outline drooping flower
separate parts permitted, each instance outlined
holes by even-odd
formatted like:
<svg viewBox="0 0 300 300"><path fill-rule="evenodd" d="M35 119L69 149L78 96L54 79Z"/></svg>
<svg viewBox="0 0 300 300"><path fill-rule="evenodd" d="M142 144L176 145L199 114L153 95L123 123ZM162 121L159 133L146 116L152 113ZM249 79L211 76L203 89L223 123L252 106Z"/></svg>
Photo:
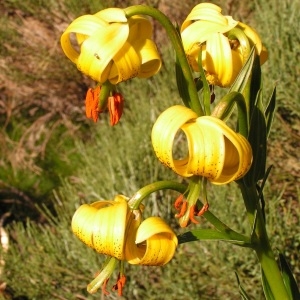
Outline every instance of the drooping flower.
<svg viewBox="0 0 300 300"><path fill-rule="evenodd" d="M151 39L152 33L152 26L149 20L141 16L134 16L127 19L124 10L117 8L109 8L92 15L83 15L73 21L67 28L61 37L61 45L65 54L72 62L76 64L78 69L90 77L97 82L102 83L110 81L113 85L136 76L143 78L149 77L158 72L161 66L161 60L155 44Z"/></svg>
<svg viewBox="0 0 300 300"><path fill-rule="evenodd" d="M227 126L225 122L215 117L209 116L198 117L197 114L190 109L180 105L176 105L169 108L160 115L153 126L151 138L153 147L156 155L161 162L178 174L184 177L189 177L196 175L205 177L214 184L225 184L243 177L250 168L252 161L252 149L247 139ZM188 154L183 159L175 159L173 146L176 134L180 131L184 133L187 141Z"/></svg>
<svg viewBox="0 0 300 300"><path fill-rule="evenodd" d="M184 48L190 64L195 72L199 72L199 67L198 62L199 52L202 51L202 66L206 73L207 80L210 84L225 87L230 86L233 82L241 69L247 58L245 54L244 45L235 40L230 40L227 35L233 28L237 28L241 29L248 39L250 46L255 46L256 52L260 57L261 65L267 60L267 51L263 46L260 38L256 31L247 25L234 20L231 16L226 16L222 15L220 7L211 3L200 3L194 7L183 23L181 29L181 35Z"/></svg>
<svg viewBox="0 0 300 300"><path fill-rule="evenodd" d="M91 204L84 204L79 207L75 213L72 220L72 230L77 237L88 246L100 253L109 256L108 260L102 271L92 282L88 287L88 291L93 293L102 285L106 283L116 265L116 260L121 261L126 261L131 264L155 266L163 265L169 262L172 258L174 254L178 243L176 235L168 225L160 217L152 217L142 220L142 207L137 210L131 210L128 205L127 198L122 195L117 195L114 200L98 201ZM124 274L121 274L120 279L115 287L115 290L119 285L121 289L125 282Z"/></svg>

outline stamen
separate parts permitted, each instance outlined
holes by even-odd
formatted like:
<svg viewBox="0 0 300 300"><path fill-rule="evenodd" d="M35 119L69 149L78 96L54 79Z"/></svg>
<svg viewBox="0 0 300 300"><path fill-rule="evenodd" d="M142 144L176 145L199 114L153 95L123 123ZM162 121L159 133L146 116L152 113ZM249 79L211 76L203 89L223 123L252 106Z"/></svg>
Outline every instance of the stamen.
<svg viewBox="0 0 300 300"><path fill-rule="evenodd" d="M201 209L197 214L197 216L202 216L209 208L209 204L207 203L205 203Z"/></svg>
<svg viewBox="0 0 300 300"><path fill-rule="evenodd" d="M99 95L101 88L100 86L97 86L95 89L89 88L87 92L85 101L86 113L86 117L89 118L93 119L94 122L97 122L98 118L99 111L98 106L99 99Z"/></svg>
<svg viewBox="0 0 300 300"><path fill-rule="evenodd" d="M177 199L175 201L174 206L176 210L180 210L181 207L183 202L184 197L182 193L181 195L179 195Z"/></svg>
<svg viewBox="0 0 300 300"><path fill-rule="evenodd" d="M195 212L196 206L197 205L192 205L190 208L189 213L189 217L191 222L195 224L199 224L199 221L194 218L195 215L197 215L196 210Z"/></svg>
<svg viewBox="0 0 300 300"><path fill-rule="evenodd" d="M187 205L188 205L187 201L183 201L181 207L179 214L175 214L176 219L177 218L179 218L183 217L187 209Z"/></svg>
<svg viewBox="0 0 300 300"><path fill-rule="evenodd" d="M107 278L104 282L102 286L102 293L105 295L109 295L109 293L106 289L107 284L109 280L109 278Z"/></svg>
<svg viewBox="0 0 300 300"><path fill-rule="evenodd" d="M121 296L122 296L122 290L125 285L126 281L126 278L124 274L119 274L118 277L117 283L114 285L112 289L113 291L118 290L118 295Z"/></svg>
<svg viewBox="0 0 300 300"><path fill-rule="evenodd" d="M210 100L211 105L214 101L215 99L214 85L209 85L211 95Z"/></svg>

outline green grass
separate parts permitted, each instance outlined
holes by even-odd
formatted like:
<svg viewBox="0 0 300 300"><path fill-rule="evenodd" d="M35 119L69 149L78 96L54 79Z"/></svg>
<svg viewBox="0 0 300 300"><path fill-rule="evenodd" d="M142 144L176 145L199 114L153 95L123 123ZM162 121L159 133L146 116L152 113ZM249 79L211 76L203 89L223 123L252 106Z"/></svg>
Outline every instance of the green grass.
<svg viewBox="0 0 300 300"><path fill-rule="evenodd" d="M102 114L98 123L94 124L85 119L83 101L87 88L93 83L80 74L76 69L63 55L58 43L60 35L66 24L76 16L96 11L110 4L102 1L16 1L6 0L0 7L7 13L0 17L0 74L1 91L0 100L0 190L1 214L10 213L4 224L10 236L10 243L0 281L8 284L6 300L22 295L30 299L100 299L100 292L94 296L86 294L86 285L100 269L103 257L85 246L74 237L70 229L70 223L73 213L80 204L114 197L118 192L130 196L146 184L161 179L181 180L160 164L154 156L150 139L151 128L157 116L171 104L180 103L175 82L172 51L166 45L161 50L164 60L164 66L158 75L148 80L134 80L121 84L119 88L125 98L125 110L120 124L110 128L107 114ZM275 165L266 189L267 224L273 247L285 253L299 281L300 276L299 257L300 242L299 229L299 192L296 187L300 177L287 163L288 159L297 160L299 141L299 72L299 4L295 1L259 1L246 6L246 1L228 1L221 5L235 16L246 18L245 10L252 12L248 20L257 28L270 52L269 60L263 68L266 97L277 81L279 108L269 144L270 154L269 162ZM251 251L220 242L202 242L180 245L174 258L169 264L161 268L130 266L126 268L127 281L123 299L165 299L166 295L171 299L240 299L235 274L236 270L244 287L252 299L263 299L260 281L260 271L254 255ZM228 187L209 187L210 210L239 232L250 232L241 197L235 184ZM146 201L146 214L159 215L168 221L177 233L183 232L175 221L173 204L176 194L169 191L154 193ZM198 2L189 0L182 9L186 11ZM163 7L158 0L147 4ZM33 34L33 40L28 41L29 28ZM204 218L199 226L209 227ZM117 299L116 295L111 294L106 299ZM181 9L174 11L175 18ZM120 6L126 6L125 0ZM131 6L135 1L128 1Z"/></svg>

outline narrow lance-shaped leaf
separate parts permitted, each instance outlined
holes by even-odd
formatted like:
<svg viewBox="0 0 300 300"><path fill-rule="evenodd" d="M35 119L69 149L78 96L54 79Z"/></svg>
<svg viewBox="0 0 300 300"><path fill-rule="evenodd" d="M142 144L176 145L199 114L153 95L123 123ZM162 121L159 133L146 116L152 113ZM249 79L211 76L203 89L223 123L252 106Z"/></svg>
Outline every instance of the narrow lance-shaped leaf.
<svg viewBox="0 0 300 300"><path fill-rule="evenodd" d="M239 288L239 292L240 294L242 299L245 300L250 300L250 297L249 297L241 284L237 273L235 272L236 277L238 284Z"/></svg>
<svg viewBox="0 0 300 300"><path fill-rule="evenodd" d="M263 269L261 270L262 274L262 282L264 293L266 300L276 300L271 290L270 286L264 273Z"/></svg>
<svg viewBox="0 0 300 300"><path fill-rule="evenodd" d="M260 199L262 212L264 220L265 221L266 221L265 210L265 202L263 192L264 187L271 170L273 166L274 165L272 165L268 167L265 173L261 183L259 186L257 183L257 188L259 195L258 194L258 199Z"/></svg>
<svg viewBox="0 0 300 300"><path fill-rule="evenodd" d="M248 136L248 124L246 107L245 100L242 94L238 92L232 91L225 95L218 103L215 107L211 115L216 117L224 121L227 121L231 115L235 107L235 105L237 105L238 111L238 132L240 133L247 138Z"/></svg>
<svg viewBox="0 0 300 300"><path fill-rule="evenodd" d="M232 229L228 229L228 232L224 232L218 231L214 229L196 229L194 230L189 231L177 236L179 245L180 244L190 242L192 242L202 240L220 240L229 242L237 245L244 246L248 246L250 243L250 238L247 237L231 230Z"/></svg>
<svg viewBox="0 0 300 300"><path fill-rule="evenodd" d="M281 252L279 255L279 259L281 270L282 275L284 283L286 287L287 291L290 296L290 299L300 299L300 292L295 279L291 270L283 254Z"/></svg>
<svg viewBox="0 0 300 300"><path fill-rule="evenodd" d="M202 106L204 107L205 115L209 115L211 114L210 111L211 98L209 85L207 80L205 74L202 64L202 46L200 46L200 49L198 57L198 62L200 73L201 80L203 85L203 96L202 100L203 102Z"/></svg>
<svg viewBox="0 0 300 300"><path fill-rule="evenodd" d="M229 91L229 92L234 91L236 91L242 93L246 85L251 74L255 55L255 47L253 47L250 53L249 57L238 75L231 87Z"/></svg>
<svg viewBox="0 0 300 300"><path fill-rule="evenodd" d="M276 86L273 91L269 101L266 107L265 114L267 125L267 136L268 138L271 129L275 114L276 102Z"/></svg>
<svg viewBox="0 0 300 300"><path fill-rule="evenodd" d="M261 77L262 79L261 72L261 68L260 63L259 56L256 55L254 59L252 70L251 81L250 89L249 102L249 114L251 117L254 108L255 106L261 109L263 113L264 113L262 109L262 100L261 95L258 94L261 93L262 87L262 82Z"/></svg>
<svg viewBox="0 0 300 300"><path fill-rule="evenodd" d="M175 69L176 79L178 91L181 98L186 107L190 107L189 102L190 102L189 97L188 86L185 78L183 74L183 72L176 56Z"/></svg>
<svg viewBox="0 0 300 300"><path fill-rule="evenodd" d="M192 83L188 83L186 77L183 72L184 72L180 63L177 55L176 54L175 69L176 81L179 94L183 102L186 107L190 108L192 107L191 102L189 90L189 84L191 84ZM180 31L178 27L178 24L176 24L175 27L180 37ZM202 111L202 106L201 109Z"/></svg>
<svg viewBox="0 0 300 300"><path fill-rule="evenodd" d="M264 114L259 106L261 94L259 90L256 104L253 108L250 123L250 127L248 139L251 145L253 153L253 160L252 165L250 169L244 178L246 184L251 185L264 177L266 165L266 147L267 133L266 122Z"/></svg>

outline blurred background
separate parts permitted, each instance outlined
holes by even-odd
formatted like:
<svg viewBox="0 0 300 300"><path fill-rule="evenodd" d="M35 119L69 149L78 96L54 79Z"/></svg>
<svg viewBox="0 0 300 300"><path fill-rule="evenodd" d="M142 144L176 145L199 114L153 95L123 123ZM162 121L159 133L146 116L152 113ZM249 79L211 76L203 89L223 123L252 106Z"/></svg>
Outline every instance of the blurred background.
<svg viewBox="0 0 300 300"><path fill-rule="evenodd" d="M79 205L102 199L112 199L117 192L130 196L146 184L163 179L181 180L160 165L153 153L150 138L151 128L157 116L170 105L180 103L174 76L174 54L160 25L153 21L155 39L163 59L163 66L159 74L147 80L133 79L118 86L125 99L125 110L119 125L109 127L109 116L102 113L97 124L85 118L84 102L86 90L95 84L78 71L75 66L63 55L59 41L62 32L74 18L84 14L92 14L106 7L125 7L137 4L147 4L159 9L180 25L190 11L200 1L160 0L139 1L63 0L1 0L0 5L0 226L1 234L0 257L0 299L102 299L101 292L91 296L86 291L86 286L101 267L104 258L87 247L74 237L70 229L71 216ZM273 87L277 86L277 111L268 146L268 165L274 165L265 190L267 222L273 248L285 254L299 283L300 277L299 252L300 248L299 201L300 163L299 155L300 131L300 2L291 0L224 0L212 2L222 7L223 13L252 26L258 31L269 52L269 59L263 67L264 85L264 98L267 102ZM123 298L112 293L105 299L145 299L162 300L166 297L177 300L198 299L240 299L235 273L237 273L244 288L253 299L264 299L260 282L260 271L253 251L224 243L204 241L180 245L173 260L163 268L128 266L126 270L127 281ZM232 228L244 233L250 230L239 192L234 184L224 187L209 186L210 210ZM146 214L159 215L168 221L177 233L185 232L177 225L173 204L177 194L167 191L153 194L147 199ZM199 226L208 227L204 218Z"/></svg>

